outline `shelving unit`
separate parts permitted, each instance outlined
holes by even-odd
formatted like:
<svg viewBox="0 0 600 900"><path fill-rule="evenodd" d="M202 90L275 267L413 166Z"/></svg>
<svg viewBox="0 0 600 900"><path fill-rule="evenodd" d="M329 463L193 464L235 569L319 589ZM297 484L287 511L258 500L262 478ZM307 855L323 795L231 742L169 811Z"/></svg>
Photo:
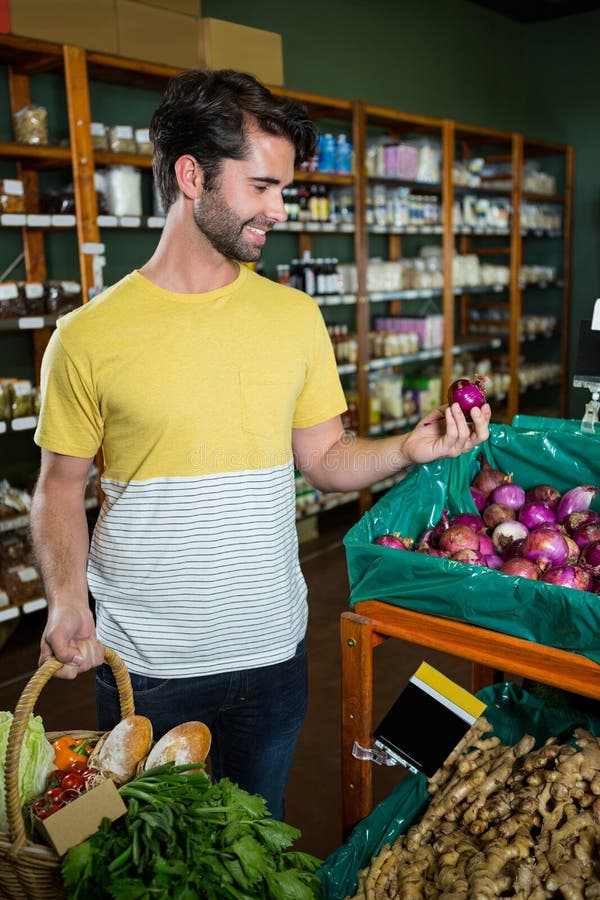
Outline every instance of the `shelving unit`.
<svg viewBox="0 0 600 900"><path fill-rule="evenodd" d="M351 188L354 200L354 223L287 222L274 230L264 254L278 255L278 241L294 239L298 257L321 241L344 241L345 252L356 264L356 291L316 297L326 319L351 321L356 338L356 362L339 364L345 387L354 377L358 396L358 432L362 437L398 433L411 427L419 416L408 411L373 422L370 400L371 385L388 369L399 375L432 371L439 377L442 398L464 353L476 361L486 358L507 369L509 384L504 397L493 398L495 420L511 421L527 400L527 411L536 408L518 382L523 358L533 357L537 343L556 355L561 390L552 415L565 415L570 271L571 209L574 161L572 148L519 135L367 104L362 99L348 100L274 87L274 94L302 101L315 121L350 133L354 150L354 174L296 173L296 182ZM11 163L25 184L26 216L0 217L0 229L21 229L26 280L44 281L48 274L46 237L54 232L72 232L76 244L84 303L99 285L98 257L104 253L104 239L119 240L118 234L154 234L163 227L163 216L118 217L99 214L94 183L95 168L113 165L136 166L150 176L151 160L148 156L93 150L90 130L92 81L160 92L179 69L40 41L0 35L0 64L5 64L12 112L31 102L31 77L52 72L64 80L68 123L68 146L32 146L0 141L0 164ZM440 150L439 178L430 182L368 174L369 143L376 137L392 144L420 136ZM443 334L440 345L380 358L372 352L370 335L375 317L384 312L390 316L434 313L443 316ZM392 262L414 257L425 243L438 246L443 277L437 287L405 287L391 291L368 290L369 259L376 255ZM383 224L370 219L369 195L375 187L400 190L405 197L434 197L440 214L436 221ZM64 170L74 186L76 217L40 214L40 173L50 169ZM453 282L454 257L457 252L507 264L511 273L507 283L456 286ZM482 198L505 198L511 215L503 228L480 223L456 225L453 210L468 194ZM487 163L505 163L510 170L508 186L465 187L455 184L455 162L483 155ZM33 349L32 371L36 374L54 322L46 317L31 324L18 320L0 320L0 331L30 332ZM533 160L548 161L554 167L558 187L555 195L522 190L522 165ZM550 302L556 307L557 325L550 338L522 340L522 318ZM544 204L561 210L560 229L522 229L521 215L524 204ZM523 284L521 277L522 264L534 264L548 247L557 272L557 280L543 287ZM328 498L300 514L314 514L329 504L358 501L361 512L370 506L380 485L369 490ZM472 320L474 312L504 316L507 325L504 333L475 333Z"/></svg>

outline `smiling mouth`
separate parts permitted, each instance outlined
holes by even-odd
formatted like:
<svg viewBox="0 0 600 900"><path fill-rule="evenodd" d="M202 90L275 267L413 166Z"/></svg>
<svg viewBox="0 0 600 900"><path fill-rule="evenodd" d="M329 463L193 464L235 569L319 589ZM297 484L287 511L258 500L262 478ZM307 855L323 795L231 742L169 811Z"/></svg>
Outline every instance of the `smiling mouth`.
<svg viewBox="0 0 600 900"><path fill-rule="evenodd" d="M251 231L256 234L260 236L265 236L267 232L265 229L261 229L249 225L245 226Z"/></svg>

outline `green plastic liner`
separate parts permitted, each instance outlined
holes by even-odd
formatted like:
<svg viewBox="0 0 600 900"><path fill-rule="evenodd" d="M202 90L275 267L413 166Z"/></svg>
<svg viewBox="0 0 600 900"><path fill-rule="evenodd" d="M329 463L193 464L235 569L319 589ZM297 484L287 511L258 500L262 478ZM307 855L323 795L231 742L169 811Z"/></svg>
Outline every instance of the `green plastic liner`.
<svg viewBox="0 0 600 900"><path fill-rule="evenodd" d="M471 482L480 469L479 454L483 453L491 466L513 474L513 480L527 489L542 483L552 484L562 493L577 485L600 485L600 435L581 433L580 422L519 416L512 425L490 426L490 437L484 445L460 457L415 467L353 526L344 539L350 584L350 607L363 600L376 600L430 614L446 616L582 655L600 664L600 595L502 574L495 570L373 544L375 536L394 531L415 539L425 530L438 522L445 507L451 516L461 512L477 512L470 493ZM600 493L590 507L600 511Z"/></svg>

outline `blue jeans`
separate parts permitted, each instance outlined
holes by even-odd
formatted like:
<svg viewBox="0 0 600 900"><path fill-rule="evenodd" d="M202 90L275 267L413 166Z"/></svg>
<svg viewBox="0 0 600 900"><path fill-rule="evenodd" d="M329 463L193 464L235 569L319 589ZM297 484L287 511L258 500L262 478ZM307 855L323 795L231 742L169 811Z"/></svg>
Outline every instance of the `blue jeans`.
<svg viewBox="0 0 600 900"><path fill-rule="evenodd" d="M301 640L293 658L284 662L264 667L206 676L177 679L156 678L131 674L136 714L143 715L152 721L155 741L173 727L186 721L203 721L211 731L210 771L214 781L226 776L250 794L262 794L273 817L283 821L285 813L284 797L299 732L305 716L307 703L307 662L305 644ZM110 730L121 718L117 691L110 667L105 664L96 669L96 696L100 731Z"/></svg>

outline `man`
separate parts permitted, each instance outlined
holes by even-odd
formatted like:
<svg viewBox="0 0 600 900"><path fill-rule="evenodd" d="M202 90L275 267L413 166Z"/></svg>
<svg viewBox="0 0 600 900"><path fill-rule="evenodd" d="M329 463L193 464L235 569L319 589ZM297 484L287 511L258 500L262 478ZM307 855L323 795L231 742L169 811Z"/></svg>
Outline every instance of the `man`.
<svg viewBox="0 0 600 900"><path fill-rule="evenodd" d="M471 429L457 406L430 414L412 432L375 442L345 435L339 415L347 408L320 308L308 296L264 279L237 262L258 260L269 229L286 218L281 191L294 180L294 168L313 153L317 134L301 105L275 97L251 76L229 71L190 71L173 80L151 123L155 175L167 218L156 251L147 263L59 322L43 360L41 413L36 439L42 449L41 469L31 511L32 534L48 597L48 619L41 643L41 661L52 654L64 662L65 678L97 666L99 728L110 729L120 718L115 684L103 660L102 644L118 651L132 676L136 712L152 719L156 738L180 721L203 720L212 731L211 770L215 778L228 776L246 790L264 795L274 817L283 818L285 788L306 705L306 587L299 567L295 523L294 465L316 488L340 491L361 488L411 465L470 450L488 437L489 406L474 412ZM101 446L103 454L102 486L105 497L89 550L83 496L90 464ZM88 586L95 601L96 623L88 604Z"/></svg>

